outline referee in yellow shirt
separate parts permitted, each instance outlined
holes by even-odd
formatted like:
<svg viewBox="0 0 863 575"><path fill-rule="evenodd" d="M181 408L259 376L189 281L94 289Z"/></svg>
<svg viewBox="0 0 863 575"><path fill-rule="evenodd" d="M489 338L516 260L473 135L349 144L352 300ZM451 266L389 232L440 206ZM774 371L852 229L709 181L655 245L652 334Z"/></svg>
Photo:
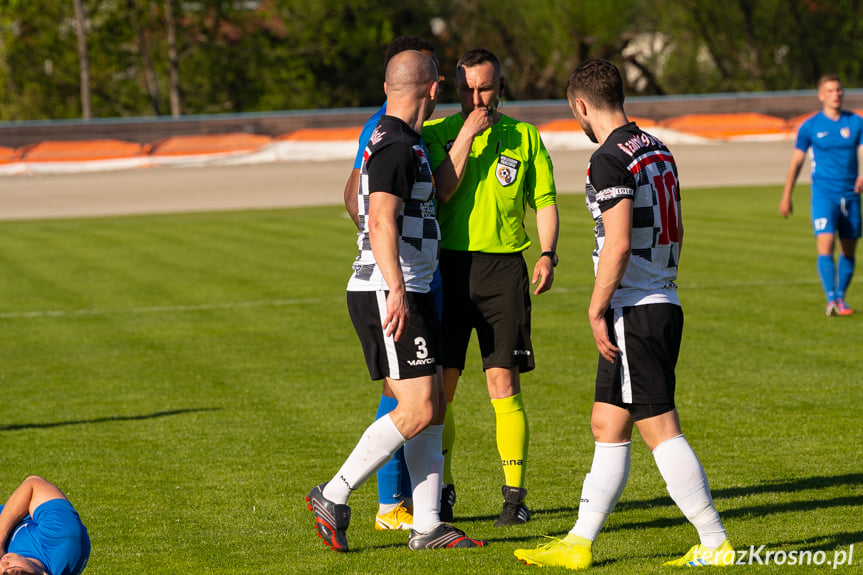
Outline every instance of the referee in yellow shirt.
<svg viewBox="0 0 863 575"><path fill-rule="evenodd" d="M456 83L461 100L461 112L425 125L423 131L435 177L442 250L440 264L443 286L443 365L447 402L447 424L443 444L445 458L441 511L442 520L451 519L455 493L450 463L454 438L452 401L465 358L472 330L476 329L497 428L497 444L504 470L503 509L494 526L519 525L529 520L529 512L523 501L526 495L525 472L530 433L521 395L520 373L534 369L534 356L530 336L530 283L534 284L534 296L551 289L558 258L556 252L559 222L551 161L535 127L497 112L503 81L499 60L488 50L476 49L465 52L457 64ZM541 253L530 277L522 252L532 244L523 226L527 206L535 210Z"/></svg>

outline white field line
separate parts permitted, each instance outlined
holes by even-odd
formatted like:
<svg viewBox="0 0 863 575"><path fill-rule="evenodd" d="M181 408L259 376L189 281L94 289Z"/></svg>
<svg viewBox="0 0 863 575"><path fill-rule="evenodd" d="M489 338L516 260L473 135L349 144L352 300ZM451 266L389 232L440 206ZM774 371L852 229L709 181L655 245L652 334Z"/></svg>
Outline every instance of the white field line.
<svg viewBox="0 0 863 575"><path fill-rule="evenodd" d="M746 282L712 283L683 283L680 287L685 290L688 289L712 289L735 288L758 287L778 286L789 285L812 285L821 283L818 278L812 278L810 279L794 279L775 281L777 280L759 280Z"/></svg>
<svg viewBox="0 0 863 575"><path fill-rule="evenodd" d="M86 317L119 314L173 313L178 312L239 309L244 308L267 307L278 307L320 302L319 298L309 298L307 299L279 300L249 301L209 304L156 306L125 309L89 309L67 310L37 310L25 312L0 312L0 319L52 318L50 317L65 318Z"/></svg>
<svg viewBox="0 0 863 575"><path fill-rule="evenodd" d="M809 285L820 284L820 280L816 278L814 279L794 279L775 281L777 280L757 280L745 282L698 283L682 282L678 284L679 289L685 293L688 290L695 289L702 290L757 287L764 287L790 285ZM585 285L576 287L562 287L554 286L549 293L590 292L594 289L592 285Z"/></svg>
<svg viewBox="0 0 863 575"><path fill-rule="evenodd" d="M98 316L127 313L132 314L163 313L169 313L195 311L224 310L260 307L279 307L321 302L319 298L308 298L304 299L253 301L189 305L156 306L125 309L97 309L59 310L38 310L23 312L0 312L0 319L59 318L68 318ZM781 281L769 280L759 280L746 282L706 283L684 283L680 286L684 291L690 289L717 289L778 286L783 285L812 285L821 283L818 279L790 279ZM586 293L592 291L592 286L567 287L555 286L551 293Z"/></svg>

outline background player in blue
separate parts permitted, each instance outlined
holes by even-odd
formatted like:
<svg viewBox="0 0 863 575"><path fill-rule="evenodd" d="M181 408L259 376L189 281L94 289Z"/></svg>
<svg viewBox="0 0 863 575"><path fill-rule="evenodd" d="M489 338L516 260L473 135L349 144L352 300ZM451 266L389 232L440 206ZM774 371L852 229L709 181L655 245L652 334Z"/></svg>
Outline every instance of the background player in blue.
<svg viewBox="0 0 863 575"><path fill-rule="evenodd" d="M400 449L377 473L378 495L379 504L375 523L376 529L382 530L395 529L410 529L412 522L411 484L404 456L404 450ZM371 116L364 126L358 141L358 149L354 164L344 190L344 201L346 209L355 225L359 226L358 205L357 205L359 181L364 152L371 136L387 106L386 101L377 112ZM389 44L385 56L385 67L393 56L408 50L415 50L423 52L438 63L431 43L417 36L406 35L397 37ZM385 380L376 415L376 420L392 411L397 403ZM431 287L440 311L442 294L440 287L440 272L436 271ZM451 520L451 514L443 519ZM445 79L440 76L440 82Z"/></svg>
<svg viewBox="0 0 863 575"><path fill-rule="evenodd" d="M823 109L804 122L799 129L779 207L780 214L786 218L793 213L792 192L808 150L811 163L812 218L818 256L817 265L827 301L825 311L828 316L853 314L853 310L844 299L854 272L857 241L861 235L861 215L860 194L863 189L863 178L859 177L858 151L863 144L863 118L842 108L844 93L839 77L831 74L820 77L818 84L818 97ZM838 234L839 251L838 266L834 260L835 240Z"/></svg>
<svg viewBox="0 0 863 575"><path fill-rule="evenodd" d="M1 574L76 575L83 572L90 554L90 541L87 530L82 523L78 514L60 489L41 477L31 476L21 483L9 498L0 513L0 570Z"/></svg>

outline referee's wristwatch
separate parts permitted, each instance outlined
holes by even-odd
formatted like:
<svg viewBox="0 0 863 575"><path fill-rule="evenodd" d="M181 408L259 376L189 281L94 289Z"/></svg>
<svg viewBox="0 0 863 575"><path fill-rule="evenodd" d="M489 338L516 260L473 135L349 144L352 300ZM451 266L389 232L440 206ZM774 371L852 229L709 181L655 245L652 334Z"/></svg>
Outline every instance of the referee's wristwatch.
<svg viewBox="0 0 863 575"><path fill-rule="evenodd" d="M558 256L555 251L544 251L546 252L542 252L540 257L544 257L545 256L550 258L553 267L557 267L559 260Z"/></svg>

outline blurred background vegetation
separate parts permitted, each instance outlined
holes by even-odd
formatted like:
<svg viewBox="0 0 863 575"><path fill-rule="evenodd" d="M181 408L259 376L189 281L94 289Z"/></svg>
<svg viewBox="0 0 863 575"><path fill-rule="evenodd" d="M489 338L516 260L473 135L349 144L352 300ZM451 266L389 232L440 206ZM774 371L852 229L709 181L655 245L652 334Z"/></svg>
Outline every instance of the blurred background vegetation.
<svg viewBox="0 0 863 575"><path fill-rule="evenodd" d="M821 73L838 72L847 87L861 86L863 61L858 55L863 22L863 1L855 0L527 0L0 0L0 121L104 117L132 117L376 106L382 101L383 55L387 44L398 35L415 34L435 44L443 72L451 82L457 57L469 47L492 49L503 61L508 100L563 99L570 69L586 58L605 57L623 67L630 96L812 89ZM450 83L442 96L445 102L457 101Z"/></svg>

